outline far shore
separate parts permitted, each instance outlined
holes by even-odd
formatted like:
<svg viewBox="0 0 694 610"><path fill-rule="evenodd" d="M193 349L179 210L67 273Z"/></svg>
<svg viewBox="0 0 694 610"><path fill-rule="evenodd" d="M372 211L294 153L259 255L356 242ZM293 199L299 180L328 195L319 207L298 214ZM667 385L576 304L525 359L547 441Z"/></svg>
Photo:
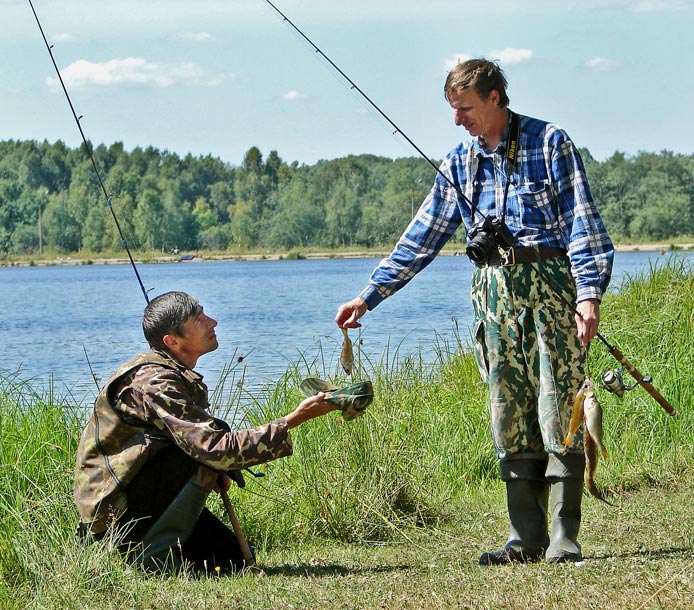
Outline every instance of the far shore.
<svg viewBox="0 0 694 610"><path fill-rule="evenodd" d="M315 253L309 252L304 253L298 250L289 252L267 253L251 253L239 254L229 253L221 254L183 253L175 255L167 254L152 256L144 256L134 255L136 264L153 263L170 263L174 262L189 263L195 263L209 261L249 261L272 260L305 259L316 259L381 258L387 256L391 251L320 252ZM49 266L73 265L108 264L127 264L131 261L126 257L112 257L108 258L67 255L44 259L35 258L6 261L0 260L0 267ZM645 243L643 244L615 244L615 251L620 252L648 251L665 253L672 250L672 243ZM465 249L443 249L440 254L446 256L465 256ZM675 249L684 251L694 250L694 243L675 244Z"/></svg>

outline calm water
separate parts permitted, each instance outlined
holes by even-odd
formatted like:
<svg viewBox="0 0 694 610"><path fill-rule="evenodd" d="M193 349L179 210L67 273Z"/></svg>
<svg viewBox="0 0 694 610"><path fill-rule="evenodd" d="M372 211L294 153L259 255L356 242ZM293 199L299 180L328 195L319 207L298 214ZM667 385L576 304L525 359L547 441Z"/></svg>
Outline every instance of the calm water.
<svg viewBox="0 0 694 610"><path fill-rule="evenodd" d="M251 387L278 378L291 362L312 361L322 353L319 371L335 371L342 337L333 320L338 305L359 293L379 259L322 260L143 264L137 267L151 297L169 290L183 290L198 297L206 312L218 320L219 350L201 358L197 368L213 388L224 366L243 354ZM93 265L83 266L0 268L0 334L4 341L3 372L29 381L36 390L46 387L51 379L58 396L70 392L76 401L92 401L95 391L85 352L97 377L103 381L118 365L146 347L139 325L145 301L130 265ZM363 353L378 360L389 343L391 356L396 347L402 357L419 349L430 356L438 335L452 338L455 317L465 338L473 314L467 293L472 266L465 257L440 256L399 294L387 300L363 319ZM617 290L625 275L649 269L652 264L661 264L670 254L637 252L617 254L611 291ZM682 254L694 262L694 252Z"/></svg>

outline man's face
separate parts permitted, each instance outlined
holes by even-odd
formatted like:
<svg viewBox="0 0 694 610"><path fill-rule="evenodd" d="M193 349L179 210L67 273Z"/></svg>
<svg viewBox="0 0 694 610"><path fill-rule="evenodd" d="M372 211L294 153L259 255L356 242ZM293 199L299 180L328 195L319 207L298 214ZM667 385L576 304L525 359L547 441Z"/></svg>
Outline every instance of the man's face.
<svg viewBox="0 0 694 610"><path fill-rule="evenodd" d="M183 325L181 335L175 334L178 347L185 354L197 358L218 348L218 341L214 330L218 322L205 314L201 306L198 311L190 316Z"/></svg>
<svg viewBox="0 0 694 610"><path fill-rule="evenodd" d="M492 90L488 98L483 100L472 88L452 90L448 96L449 102L454 111L454 121L457 126L462 126L474 137L486 135L492 127L495 114L498 109L499 96L497 91Z"/></svg>

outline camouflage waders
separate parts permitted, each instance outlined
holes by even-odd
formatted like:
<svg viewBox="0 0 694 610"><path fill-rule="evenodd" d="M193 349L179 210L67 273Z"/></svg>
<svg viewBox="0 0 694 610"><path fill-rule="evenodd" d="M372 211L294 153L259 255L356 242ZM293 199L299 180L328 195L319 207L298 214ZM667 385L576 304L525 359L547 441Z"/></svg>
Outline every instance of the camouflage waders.
<svg viewBox="0 0 694 610"><path fill-rule="evenodd" d="M580 546L576 541L580 519L581 494L575 494L576 468L565 469L557 466L569 462L577 464L583 456L581 435L576 435L568 449L563 446L574 398L583 381L586 352L579 341L573 312L551 289L534 267L538 264L571 303L575 298L575 285L567 257L555 257L542 262L509 266L489 266L476 268L472 278L471 293L475 316L475 351L480 372L489 389L489 404L492 433L497 456L500 460L501 478L506 484L508 510L510 525L508 542L500 551L483 553L478 561L482 565L497 565L512 562L531 562L541 560L549 547L554 561L580 559ZM551 505L552 537L550 542L547 523L548 500Z"/></svg>
<svg viewBox="0 0 694 610"><path fill-rule="evenodd" d="M582 383L586 352L579 341L573 312L554 293L534 268L540 264L556 286L561 288L569 302L575 298L575 283L566 257L556 257L543 262L502 267L487 266L475 269L472 276L471 294L475 315L476 356L482 378L488 384L492 434L498 459L503 459L513 454L525 452L536 453L545 451L563 454L567 451L562 442L568 428L573 399ZM576 435L569 449L582 450L582 435Z"/></svg>

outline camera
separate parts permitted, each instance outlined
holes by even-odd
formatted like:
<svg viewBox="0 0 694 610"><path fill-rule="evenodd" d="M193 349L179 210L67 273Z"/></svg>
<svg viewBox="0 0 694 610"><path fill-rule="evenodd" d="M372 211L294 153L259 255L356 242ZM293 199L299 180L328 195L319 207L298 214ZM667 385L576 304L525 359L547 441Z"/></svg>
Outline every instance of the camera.
<svg viewBox="0 0 694 610"><path fill-rule="evenodd" d="M508 249L512 246L515 240L510 230L500 218L492 218L487 216L470 230L466 252L467 256L476 264L482 264L489 261L496 248Z"/></svg>

